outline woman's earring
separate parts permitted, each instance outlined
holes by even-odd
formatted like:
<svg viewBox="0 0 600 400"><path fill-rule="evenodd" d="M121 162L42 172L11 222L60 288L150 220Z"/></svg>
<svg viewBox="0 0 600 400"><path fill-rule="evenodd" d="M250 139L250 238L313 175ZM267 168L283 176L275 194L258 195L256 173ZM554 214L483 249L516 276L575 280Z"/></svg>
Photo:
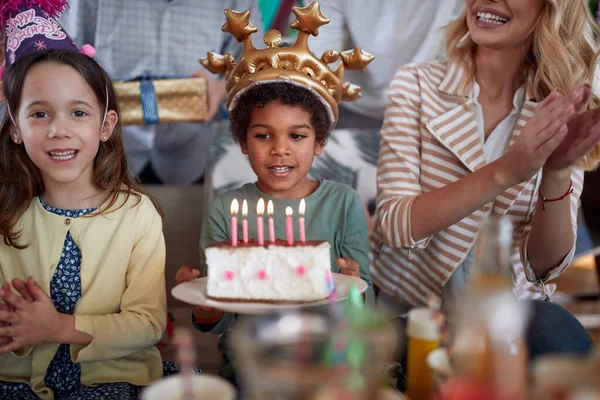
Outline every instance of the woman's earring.
<svg viewBox="0 0 600 400"><path fill-rule="evenodd" d="M103 136L102 140L105 142L109 139L108 138L107 136Z"/></svg>

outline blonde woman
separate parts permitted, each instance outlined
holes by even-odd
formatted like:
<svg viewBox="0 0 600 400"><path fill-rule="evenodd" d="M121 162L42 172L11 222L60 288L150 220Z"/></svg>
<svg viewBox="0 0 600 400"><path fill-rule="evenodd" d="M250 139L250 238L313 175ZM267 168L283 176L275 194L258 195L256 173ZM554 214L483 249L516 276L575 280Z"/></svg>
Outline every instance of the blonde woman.
<svg viewBox="0 0 600 400"><path fill-rule="evenodd" d="M464 12L447 29L447 61L401 67L397 72L389 90L389 102L384 121L378 171L378 196L376 214L376 230L372 243L371 279L379 290L378 301L380 306L398 315L433 298L441 298L444 305L456 301L464 292L471 265L470 253L482 222L489 215L512 219L514 227L511 261L518 295L532 303L534 315L528 338L531 356L549 352L587 352L592 343L583 328L572 315L548 300L556 288L549 282L565 270L573 258L577 223L577 206L583 183L583 168L592 168L599 158L600 122L599 101L591 92L597 59L596 39L598 32L584 0L466 0Z"/></svg>

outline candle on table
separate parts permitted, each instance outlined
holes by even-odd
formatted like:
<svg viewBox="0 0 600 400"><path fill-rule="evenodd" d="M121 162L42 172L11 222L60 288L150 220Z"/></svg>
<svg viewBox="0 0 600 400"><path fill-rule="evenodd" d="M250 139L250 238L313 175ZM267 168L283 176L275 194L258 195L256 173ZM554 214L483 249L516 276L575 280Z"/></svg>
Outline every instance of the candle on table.
<svg viewBox="0 0 600 400"><path fill-rule="evenodd" d="M299 209L299 216L300 214L299 223L299 231L300 239L301 243L305 243L306 240L305 235L305 220L304 216L306 208L305 200L303 198L300 202Z"/></svg>
<svg viewBox="0 0 600 400"><path fill-rule="evenodd" d="M244 199L242 205L242 216L243 218L242 223L242 227L243 243L248 243L248 224L247 220L248 208L248 204L246 199Z"/></svg>
<svg viewBox="0 0 600 400"><path fill-rule="evenodd" d="M264 201L261 197L257 204L257 231L258 243L260 246L264 245L264 226L263 217L265 205Z"/></svg>
<svg viewBox="0 0 600 400"><path fill-rule="evenodd" d="M287 243L288 245L292 245L294 240L293 233L293 222L292 220L293 210L292 208L288 206L285 211L286 215L286 233Z"/></svg>
<svg viewBox="0 0 600 400"><path fill-rule="evenodd" d="M269 236L269 240L271 243L275 243L275 237L274 222L273 218L274 210L274 206L272 200L269 200L267 206L267 212L269 216L268 221Z"/></svg>
<svg viewBox="0 0 600 400"><path fill-rule="evenodd" d="M231 212L231 246L236 247L238 243L238 231L237 218L237 214L239 210L239 203L237 199L233 199L230 210Z"/></svg>

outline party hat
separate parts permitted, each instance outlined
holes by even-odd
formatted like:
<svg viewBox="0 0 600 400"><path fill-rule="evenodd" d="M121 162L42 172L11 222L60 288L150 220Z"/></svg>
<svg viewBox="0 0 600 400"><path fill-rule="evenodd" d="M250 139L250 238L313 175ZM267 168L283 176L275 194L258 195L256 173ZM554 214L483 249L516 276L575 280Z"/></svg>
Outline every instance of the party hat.
<svg viewBox="0 0 600 400"><path fill-rule="evenodd" d="M25 55L35 51L50 49L81 51L57 20L58 16L69 6L66 0L6 0L0 10L0 25L5 33L6 51L6 68L10 67L17 60ZM91 46L87 45L82 47L81 52L93 57L95 52Z"/></svg>

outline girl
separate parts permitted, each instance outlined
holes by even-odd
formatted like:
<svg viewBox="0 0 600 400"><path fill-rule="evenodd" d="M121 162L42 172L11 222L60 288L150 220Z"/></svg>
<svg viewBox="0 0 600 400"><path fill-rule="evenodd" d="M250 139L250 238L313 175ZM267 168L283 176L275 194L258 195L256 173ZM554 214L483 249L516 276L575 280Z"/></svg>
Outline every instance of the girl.
<svg viewBox="0 0 600 400"><path fill-rule="evenodd" d="M600 138L600 111L595 109L578 114L579 110L598 107L599 103L585 84L593 82L597 58L597 29L584 0L466 0L464 12L447 30L449 61L406 66L399 69L390 89L378 169L378 199L371 271L375 285L380 289L378 304L400 316L412 307L426 304L431 297L441 298L445 308L453 302L460 301L471 269L470 253L482 221L489 215L510 218L514 224L512 255L516 291L522 299L532 299L535 312L528 339L532 356L548 351L587 351L592 343L581 325L563 309L547 301L556 287L546 283L563 272L573 258L576 228L577 205L583 182L583 167L592 169L598 158L598 147L586 156Z"/></svg>
<svg viewBox="0 0 600 400"><path fill-rule="evenodd" d="M0 398L51 399L137 398L141 387L163 376L161 357L155 346L166 327L165 250L160 209L129 176L120 131L116 93L108 76L92 58L72 50L43 50L24 55L8 68L3 79L8 111L0 132L0 232L3 238L0 250L0 296L6 305L0 312L0 343Z"/></svg>

